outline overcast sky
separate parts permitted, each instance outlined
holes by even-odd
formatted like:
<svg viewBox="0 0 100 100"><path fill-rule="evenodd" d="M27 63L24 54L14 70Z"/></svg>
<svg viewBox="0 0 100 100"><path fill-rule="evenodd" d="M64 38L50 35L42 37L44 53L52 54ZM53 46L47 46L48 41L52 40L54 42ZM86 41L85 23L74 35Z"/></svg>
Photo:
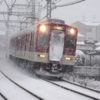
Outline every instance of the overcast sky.
<svg viewBox="0 0 100 100"><path fill-rule="evenodd" d="M52 11L52 18L56 18L60 19L65 20L66 24L70 24L78 20L80 20L92 22L100 22L100 0L87 0L83 2L81 2L81 3L69 6L56 8L56 9ZM7 8L4 2L0 5L0 11L7 11ZM63 4L67 3L71 1L76 1L74 0L62 0L58 3L56 4ZM17 2L17 4L19 3L24 4L22 3L26 3L26 0L17 0L16 4ZM41 13L41 17L45 16L46 15L46 11L44 11ZM13 0L6 0L7 2L7 3L11 4L11 1L15 1ZM40 3L43 5L47 4L46 3L45 0L43 0L44 1ZM4 19L5 18L1 15L0 14L0 19ZM15 19L14 15L13 17L12 15L11 19ZM37 1L41 1L42 0L37 0Z"/></svg>
<svg viewBox="0 0 100 100"><path fill-rule="evenodd" d="M83 20L92 22L95 21L99 21L100 23L100 0L87 0L83 2L81 2L81 3L70 6L59 8L57 8L57 9L53 11L52 15L53 17L57 17L65 20L67 25L67 22L69 24L73 23L75 21L79 20ZM69 0L62 0L62 3L64 3Z"/></svg>

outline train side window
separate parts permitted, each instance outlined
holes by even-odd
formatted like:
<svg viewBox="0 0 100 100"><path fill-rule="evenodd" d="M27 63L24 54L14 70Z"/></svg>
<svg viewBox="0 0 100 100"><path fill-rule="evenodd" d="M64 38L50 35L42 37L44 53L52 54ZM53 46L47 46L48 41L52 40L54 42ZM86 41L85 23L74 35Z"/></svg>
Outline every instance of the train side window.
<svg viewBox="0 0 100 100"><path fill-rule="evenodd" d="M45 32L41 32L41 30L39 30L38 35L38 46L47 47L49 42L49 36L50 30L50 26L45 27L47 28Z"/></svg>
<svg viewBox="0 0 100 100"><path fill-rule="evenodd" d="M31 33L28 33L27 36L27 44L26 49L28 52L30 45Z"/></svg>
<svg viewBox="0 0 100 100"><path fill-rule="evenodd" d="M23 34L22 36L21 44L22 46L22 50L24 49L23 46L24 48L24 44L23 40L24 42L23 38Z"/></svg>
<svg viewBox="0 0 100 100"><path fill-rule="evenodd" d="M31 32L31 45L30 43L31 47L31 50L35 49L34 48L34 37L35 31Z"/></svg>

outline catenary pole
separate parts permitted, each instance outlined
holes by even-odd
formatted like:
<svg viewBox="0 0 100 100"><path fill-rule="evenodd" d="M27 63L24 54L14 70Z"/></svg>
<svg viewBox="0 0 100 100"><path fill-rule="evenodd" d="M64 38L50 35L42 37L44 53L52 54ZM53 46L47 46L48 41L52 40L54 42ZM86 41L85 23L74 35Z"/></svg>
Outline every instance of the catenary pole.
<svg viewBox="0 0 100 100"><path fill-rule="evenodd" d="M9 6L6 1L7 0L4 0L5 3L7 7L8 11L6 24L7 29L6 32L6 57L7 59L9 48L8 50L8 46L9 40L8 42L9 38L8 40L9 27L9 20L12 12L12 8L16 1L16 0L14 2L11 7L11 9Z"/></svg>

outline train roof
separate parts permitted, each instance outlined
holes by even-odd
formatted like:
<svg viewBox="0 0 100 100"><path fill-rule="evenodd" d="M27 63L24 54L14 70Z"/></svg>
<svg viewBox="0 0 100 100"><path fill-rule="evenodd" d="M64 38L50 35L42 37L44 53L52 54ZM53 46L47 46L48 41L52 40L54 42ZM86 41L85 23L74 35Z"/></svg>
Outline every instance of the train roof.
<svg viewBox="0 0 100 100"><path fill-rule="evenodd" d="M25 29L18 32L11 37L12 38L16 37L16 35L17 37L20 32L22 36L22 33L23 35L25 31L29 31L34 30L32 29L40 24L45 23L43 24L54 23L60 24L64 24L66 23L62 20L58 19L46 19L44 20L43 20L36 24Z"/></svg>
<svg viewBox="0 0 100 100"><path fill-rule="evenodd" d="M58 19L44 19L46 20L42 20L42 21L38 23L54 23L61 24L65 24L65 21Z"/></svg>
<svg viewBox="0 0 100 100"><path fill-rule="evenodd" d="M23 30L19 31L12 36L11 38L13 38L17 36L18 36L19 33L21 33L21 35L25 33L25 31L30 31L34 29L34 27L38 25L39 24L35 24L37 25L31 26Z"/></svg>

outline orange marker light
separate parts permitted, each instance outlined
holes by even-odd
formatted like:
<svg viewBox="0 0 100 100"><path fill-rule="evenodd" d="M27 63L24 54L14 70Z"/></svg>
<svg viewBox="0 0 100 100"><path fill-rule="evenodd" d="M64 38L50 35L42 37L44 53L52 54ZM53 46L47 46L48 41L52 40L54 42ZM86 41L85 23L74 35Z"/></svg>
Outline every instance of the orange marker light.
<svg viewBox="0 0 100 100"><path fill-rule="evenodd" d="M68 57L64 58L67 60L71 60L72 59Z"/></svg>
<svg viewBox="0 0 100 100"><path fill-rule="evenodd" d="M45 58L45 55L40 55L41 58Z"/></svg>

